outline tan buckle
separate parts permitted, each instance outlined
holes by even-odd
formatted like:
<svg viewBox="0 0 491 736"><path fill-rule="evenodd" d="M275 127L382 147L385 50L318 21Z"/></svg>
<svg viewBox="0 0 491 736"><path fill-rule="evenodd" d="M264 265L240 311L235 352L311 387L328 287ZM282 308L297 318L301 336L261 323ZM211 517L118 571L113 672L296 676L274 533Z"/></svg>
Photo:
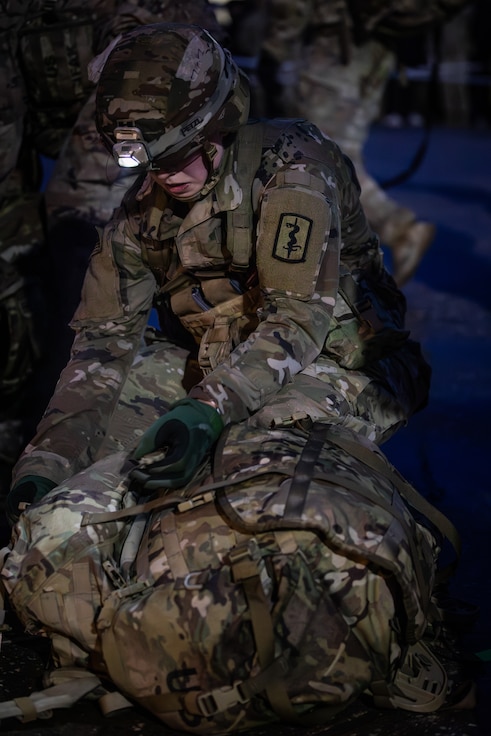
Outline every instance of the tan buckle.
<svg viewBox="0 0 491 736"><path fill-rule="evenodd" d="M433 712L439 709L444 703L447 694L448 680L446 672L433 654L423 642L419 642L414 645L410 646L401 667L397 672L394 682L394 689L390 694L389 699L394 707L416 712Z"/></svg>
<svg viewBox="0 0 491 736"><path fill-rule="evenodd" d="M239 684L235 685L218 688L198 696L197 701L198 706L205 717L209 717L219 712L222 712L240 703L245 703L248 699L241 693Z"/></svg>

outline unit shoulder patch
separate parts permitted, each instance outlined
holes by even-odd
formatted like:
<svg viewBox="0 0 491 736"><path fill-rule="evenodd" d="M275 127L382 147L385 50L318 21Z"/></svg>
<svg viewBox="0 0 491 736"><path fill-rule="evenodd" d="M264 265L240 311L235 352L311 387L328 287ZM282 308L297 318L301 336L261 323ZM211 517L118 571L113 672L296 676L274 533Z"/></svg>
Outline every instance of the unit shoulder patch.
<svg viewBox="0 0 491 736"><path fill-rule="evenodd" d="M328 242L331 219L331 210L328 202L322 193L301 188L279 187L269 190L263 200L258 229L257 262L259 278L262 288L287 293L302 299L309 299L314 291L321 262Z"/></svg>
<svg viewBox="0 0 491 736"><path fill-rule="evenodd" d="M290 263L297 263L305 261L313 223L312 219L296 213L283 213L280 217L272 252L273 258Z"/></svg>

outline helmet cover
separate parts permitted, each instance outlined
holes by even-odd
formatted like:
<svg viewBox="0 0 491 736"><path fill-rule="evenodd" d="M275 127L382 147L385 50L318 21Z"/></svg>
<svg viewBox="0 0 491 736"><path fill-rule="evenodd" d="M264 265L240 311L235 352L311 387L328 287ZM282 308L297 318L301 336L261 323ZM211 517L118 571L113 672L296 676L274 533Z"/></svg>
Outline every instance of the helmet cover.
<svg viewBox="0 0 491 736"><path fill-rule="evenodd" d="M194 25L164 23L143 26L124 34L109 55L102 70L97 89L96 108L96 121L98 130L107 148L112 152L120 141L142 141L143 154L138 163L151 163L153 159L165 160L176 155L184 157L188 151L206 141L215 133L225 134L236 131L247 119L249 110L249 91L247 81L227 50L222 48L206 30Z"/></svg>

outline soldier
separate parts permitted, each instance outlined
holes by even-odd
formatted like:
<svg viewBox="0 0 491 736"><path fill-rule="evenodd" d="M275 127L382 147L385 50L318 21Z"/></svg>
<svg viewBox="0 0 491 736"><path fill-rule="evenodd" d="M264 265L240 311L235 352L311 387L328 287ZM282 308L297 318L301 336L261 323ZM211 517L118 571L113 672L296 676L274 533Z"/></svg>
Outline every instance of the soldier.
<svg viewBox="0 0 491 736"><path fill-rule="evenodd" d="M0 363L0 496L7 492L11 467L34 429L53 390L58 375L68 359L72 336L68 323L78 303L88 259L97 238L96 226L104 226L133 179L124 177L103 146L95 128L94 86L88 75L89 62L122 32L138 25L163 20L200 23L220 39L224 35L207 0L88 0L5 0L0 17L0 330L5 357ZM44 192L40 192L44 165L56 161L56 166Z"/></svg>
<svg viewBox="0 0 491 736"><path fill-rule="evenodd" d="M309 122L279 120L247 122L250 95L247 81L228 53L204 29L184 24L155 24L126 32L110 53L102 70L96 96L97 128L120 167L143 171L102 233L90 260L79 306L71 324L76 332L71 356L34 437L18 461L7 509L12 521L26 505L109 452L129 450L172 487L184 485L193 477L226 424L237 422L268 428L293 422L300 411L312 418L333 417L379 444L391 436L427 400L429 368L404 325L405 299L384 267L378 239L368 225L359 200L359 186L351 163L332 140ZM146 328L152 305L159 311L160 331Z"/></svg>
<svg viewBox="0 0 491 736"><path fill-rule="evenodd" d="M379 235L383 244L390 248L393 276L400 287L411 278L435 235L434 224L418 220L417 214L388 195L368 172L364 163L363 151L371 125L379 116L386 84L396 67L394 44L399 33L412 33L413 25L419 35L423 29L442 22L464 4L465 0L450 0L422 5L402 0L365 2L341 0L269 0L270 22L263 46L265 55L261 78L276 80L268 99L276 99L277 111L284 115L306 117L333 137L354 163L361 188L361 201L371 225ZM400 27L394 25L394 12Z"/></svg>
<svg viewBox="0 0 491 736"><path fill-rule="evenodd" d="M79 301L80 289L90 253L97 239L96 227L104 227L135 178L132 173L119 168L102 144L95 126L95 88L91 83L87 97L55 158L56 162L45 192L49 249L55 275L55 286L59 296L58 310L62 316L65 333L65 348L64 361L59 367L60 371L66 361L71 340L71 334L67 326ZM163 21L172 22L194 23L209 30L218 41L224 43L228 38L216 19L213 9L207 0L180 0L179 4L171 0L124 0L116 0L113 16L104 25L104 45L100 40L93 53L101 52L103 47L122 32L136 26Z"/></svg>

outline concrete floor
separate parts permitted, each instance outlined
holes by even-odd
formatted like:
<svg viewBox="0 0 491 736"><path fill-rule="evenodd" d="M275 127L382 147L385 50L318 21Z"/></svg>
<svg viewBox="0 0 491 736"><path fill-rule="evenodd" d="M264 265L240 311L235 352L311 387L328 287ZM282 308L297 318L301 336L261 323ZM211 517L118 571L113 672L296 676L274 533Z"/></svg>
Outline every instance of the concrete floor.
<svg viewBox="0 0 491 736"><path fill-rule="evenodd" d="M404 288L408 299L409 323L415 337L421 341L433 367L432 397L427 408L383 448L391 461L417 488L453 520L463 539L462 559L450 592L467 602L480 606L480 617L459 641L477 682L477 707L470 710L448 710L429 715L377 710L361 702L329 726L305 729L276 725L254 731L255 736L291 736L298 733L355 736L473 736L491 733L491 603L490 580L491 552L491 489L488 466L491 406L491 135L490 130L433 129L428 149L420 168L410 180L390 191L394 197L418 211L419 217L437 223L437 238L414 279ZM50 720L22 724L15 719L5 720L0 729L5 735L26 734L33 736L106 736L136 734L171 736L177 734L147 714L135 709L110 719L103 719L94 701L85 701L67 711L57 711ZM38 686L46 656L43 641L27 639L19 632L5 636L0 656L0 701L22 696ZM368 168L380 181L393 176L407 165L421 138L422 131L404 128L397 130L375 127L366 148Z"/></svg>

